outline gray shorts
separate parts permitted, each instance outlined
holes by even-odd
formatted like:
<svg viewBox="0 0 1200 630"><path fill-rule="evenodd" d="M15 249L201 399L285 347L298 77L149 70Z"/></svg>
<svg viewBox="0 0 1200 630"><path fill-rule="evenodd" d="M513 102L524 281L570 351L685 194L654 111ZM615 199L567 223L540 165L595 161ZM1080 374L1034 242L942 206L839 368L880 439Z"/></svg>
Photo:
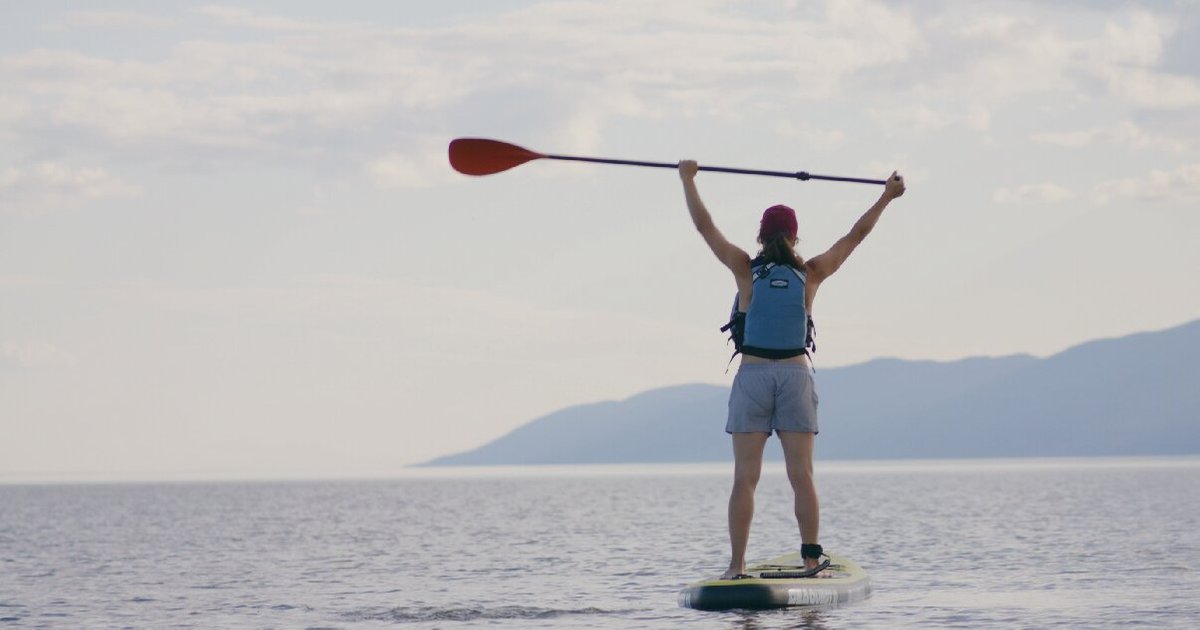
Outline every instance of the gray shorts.
<svg viewBox="0 0 1200 630"><path fill-rule="evenodd" d="M807 365L792 363L755 363L740 365L734 380L729 401L729 410L726 433L763 432L770 433L776 430L818 434L817 410L818 401L811 370Z"/></svg>

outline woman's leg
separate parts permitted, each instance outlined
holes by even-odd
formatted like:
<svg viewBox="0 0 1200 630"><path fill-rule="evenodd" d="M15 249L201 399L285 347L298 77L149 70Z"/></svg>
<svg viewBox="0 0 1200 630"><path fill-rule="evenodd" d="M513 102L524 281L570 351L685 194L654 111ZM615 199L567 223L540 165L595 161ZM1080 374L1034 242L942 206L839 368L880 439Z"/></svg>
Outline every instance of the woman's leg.
<svg viewBox="0 0 1200 630"><path fill-rule="evenodd" d="M731 558L728 570L723 574L722 578L729 578L744 572L745 566L745 555L754 508L754 492L760 476L764 447L770 433L732 433L735 462L734 482L729 501L728 512L728 522L731 547Z"/></svg>
<svg viewBox="0 0 1200 630"><path fill-rule="evenodd" d="M778 431L784 452L788 477L794 492L794 508L801 535L802 543L818 544L819 524L819 502L813 478L813 457L815 434L790 431ZM806 558L806 567L817 567L818 560Z"/></svg>

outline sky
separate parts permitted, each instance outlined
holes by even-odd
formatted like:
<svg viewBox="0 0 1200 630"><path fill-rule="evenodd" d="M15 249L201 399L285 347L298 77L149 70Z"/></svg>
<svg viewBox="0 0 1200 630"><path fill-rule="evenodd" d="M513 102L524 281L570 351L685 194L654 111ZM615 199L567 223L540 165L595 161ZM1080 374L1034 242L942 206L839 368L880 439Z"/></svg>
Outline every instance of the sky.
<svg viewBox="0 0 1200 630"><path fill-rule="evenodd" d="M0 437L0 480L386 476L437 456L474 448L548 412L679 383L730 383L724 335L734 282L693 230L673 170L537 161L488 177L466 177L449 169L445 145L456 136L488 136L543 152L881 178L898 168L909 189L815 300L819 370L887 357L940 360L1025 353L1045 357L1084 341L1170 327L1200 318L1200 2L874 1L451 1L439 2L0 2ZM877 186L703 173L697 182L719 228L751 253L761 209L780 202L798 209L802 256L822 253L878 198Z"/></svg>

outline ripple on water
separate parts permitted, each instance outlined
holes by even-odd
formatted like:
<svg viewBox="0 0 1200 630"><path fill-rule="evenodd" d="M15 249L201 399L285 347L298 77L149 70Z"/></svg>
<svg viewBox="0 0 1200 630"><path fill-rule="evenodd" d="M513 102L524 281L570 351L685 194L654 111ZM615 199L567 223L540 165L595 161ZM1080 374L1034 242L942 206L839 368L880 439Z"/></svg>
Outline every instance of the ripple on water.
<svg viewBox="0 0 1200 630"><path fill-rule="evenodd" d="M579 615L605 615L620 614L627 611L614 611L591 607L575 609L561 609L521 606L475 607L425 607L400 607L384 610L350 611L342 616L348 621L382 621L411 623L445 621L464 622L482 620L540 620Z"/></svg>

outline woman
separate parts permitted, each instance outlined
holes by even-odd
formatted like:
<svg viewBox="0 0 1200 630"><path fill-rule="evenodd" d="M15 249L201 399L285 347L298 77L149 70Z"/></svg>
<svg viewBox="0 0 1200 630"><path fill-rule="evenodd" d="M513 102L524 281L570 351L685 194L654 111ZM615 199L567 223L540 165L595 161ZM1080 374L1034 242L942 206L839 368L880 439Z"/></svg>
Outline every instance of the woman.
<svg viewBox="0 0 1200 630"><path fill-rule="evenodd" d="M795 251L798 227L794 212L786 206L774 206L764 211L757 240L763 248L755 259L729 241L717 230L696 188L697 163L686 159L678 164L691 220L717 258L733 273L738 293L735 321L744 318L737 344L743 356L731 390L726 431L732 435L735 464L735 477L727 511L732 557L722 579L736 578L744 573L746 548L754 509L754 490L759 479L765 443L773 431L777 431L784 450L787 472L794 494L794 509L801 535L801 553L807 568L816 571L823 552L818 542L819 506L812 471L814 440L817 431L817 402L808 355L810 318L814 298L821 283L834 274L875 225L887 205L906 191L903 178L893 171L879 200L827 251L805 262Z"/></svg>

